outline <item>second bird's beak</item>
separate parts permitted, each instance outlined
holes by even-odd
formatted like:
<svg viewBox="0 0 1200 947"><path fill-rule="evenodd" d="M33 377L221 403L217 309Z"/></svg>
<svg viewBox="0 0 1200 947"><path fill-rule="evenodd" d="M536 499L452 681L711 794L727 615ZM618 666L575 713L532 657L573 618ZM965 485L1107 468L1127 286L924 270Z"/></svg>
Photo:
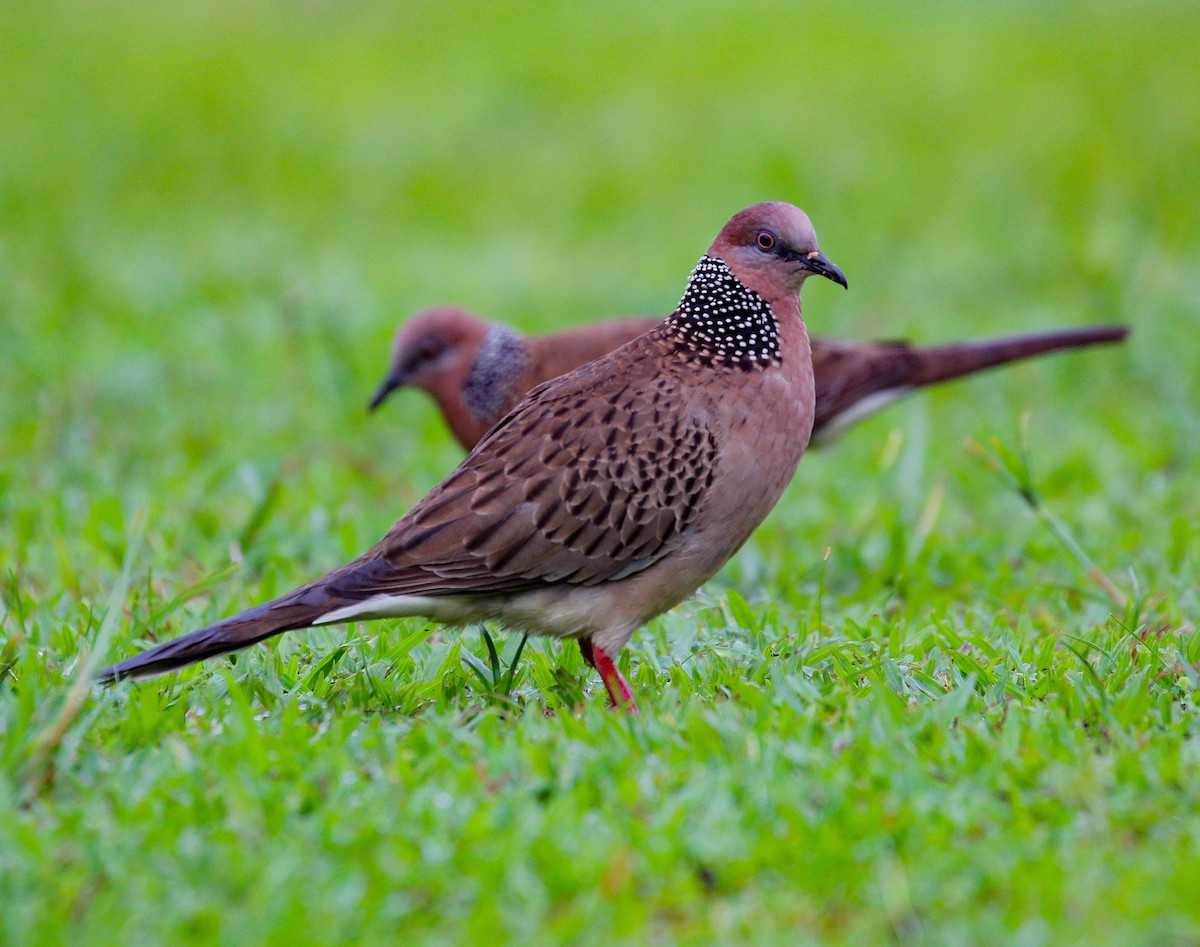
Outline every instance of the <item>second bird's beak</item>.
<svg viewBox="0 0 1200 947"><path fill-rule="evenodd" d="M799 260L802 266L814 274L822 276L848 289L848 283L846 277L839 267L834 264L818 251L813 251L812 253L806 254Z"/></svg>
<svg viewBox="0 0 1200 947"><path fill-rule="evenodd" d="M397 369L389 374L377 389L368 406L368 411L374 412L379 406L393 391L407 383L407 375L403 370Z"/></svg>

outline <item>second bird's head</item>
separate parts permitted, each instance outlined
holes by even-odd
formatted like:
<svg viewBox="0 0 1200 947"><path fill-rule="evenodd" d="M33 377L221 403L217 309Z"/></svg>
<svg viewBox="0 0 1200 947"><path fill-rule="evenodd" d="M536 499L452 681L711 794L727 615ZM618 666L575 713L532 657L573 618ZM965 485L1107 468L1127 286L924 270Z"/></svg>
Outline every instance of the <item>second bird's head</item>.
<svg viewBox="0 0 1200 947"><path fill-rule="evenodd" d="M741 280L764 296L797 294L804 281L811 275L822 276L844 287L849 286L843 272L820 252L815 232L807 215L797 207L784 202L768 202L754 205L736 214L722 230L712 245L707 255L723 259Z"/></svg>
<svg viewBox="0 0 1200 947"><path fill-rule="evenodd" d="M368 406L373 411L396 389L411 385L432 392L436 387L461 382L489 328L489 323L457 307L436 307L416 313L399 328L394 338L388 373Z"/></svg>

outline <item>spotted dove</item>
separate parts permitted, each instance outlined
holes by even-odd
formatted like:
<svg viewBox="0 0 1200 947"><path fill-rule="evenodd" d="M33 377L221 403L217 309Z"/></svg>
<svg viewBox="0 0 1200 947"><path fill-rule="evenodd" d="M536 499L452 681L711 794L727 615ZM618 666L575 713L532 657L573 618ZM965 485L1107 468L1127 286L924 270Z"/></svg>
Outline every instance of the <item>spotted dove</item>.
<svg viewBox="0 0 1200 947"><path fill-rule="evenodd" d="M803 212L786 203L765 203L743 210L726 225L693 271L678 309L668 319L607 355L538 386L487 433L460 465L359 558L281 597L156 647L101 671L101 679L145 676L239 649L288 630L371 618L421 616L452 625L491 621L509 629L579 641L583 654L599 671L613 704L637 710L631 691L613 661L638 627L687 598L727 562L776 504L799 464L813 428L814 388L810 347L800 310L800 286L814 272L846 286L843 273L820 253L813 227Z"/></svg>
<svg viewBox="0 0 1200 947"><path fill-rule="evenodd" d="M394 340L389 371L369 405L373 411L396 389L406 386L421 388L433 397L456 440L468 451L531 388L605 354L656 326L659 320L640 318L611 320L539 336L523 336L505 324L489 322L456 307L438 307L417 313L400 327ZM863 342L811 337L816 394L812 447L825 447L850 426L919 389L1041 354L1121 341L1130 333L1126 326L1095 326L923 347L901 342Z"/></svg>

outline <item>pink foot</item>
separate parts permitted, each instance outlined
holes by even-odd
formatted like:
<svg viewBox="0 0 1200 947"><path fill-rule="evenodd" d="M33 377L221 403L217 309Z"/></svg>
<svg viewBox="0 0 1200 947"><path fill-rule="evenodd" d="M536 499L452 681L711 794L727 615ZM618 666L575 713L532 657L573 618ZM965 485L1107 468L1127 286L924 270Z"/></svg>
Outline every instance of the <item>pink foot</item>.
<svg viewBox="0 0 1200 947"><path fill-rule="evenodd" d="M612 708L623 707L630 715L638 715L639 709L628 684L616 667L611 657L601 648L588 641L586 651L581 640L581 649L584 653L585 662L591 656L593 665L599 672L609 694Z"/></svg>

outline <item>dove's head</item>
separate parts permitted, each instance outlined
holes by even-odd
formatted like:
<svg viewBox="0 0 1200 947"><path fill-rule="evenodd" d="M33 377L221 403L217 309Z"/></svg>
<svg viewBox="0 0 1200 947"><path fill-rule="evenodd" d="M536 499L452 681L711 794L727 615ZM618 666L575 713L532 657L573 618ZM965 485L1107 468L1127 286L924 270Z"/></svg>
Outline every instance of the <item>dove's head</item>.
<svg viewBox="0 0 1200 947"><path fill-rule="evenodd" d="M408 386L418 387L431 392L465 375L489 327L487 322L456 307L436 307L416 313L399 328L394 339L388 373L370 402L370 408L374 410L397 388Z"/></svg>
<svg viewBox="0 0 1200 947"><path fill-rule="evenodd" d="M769 299L797 295L804 281L811 275L819 275L846 287L847 281L842 271L820 252L815 232L807 215L793 205L783 202L767 202L752 206L738 213L727 223L710 248L708 256L721 258L742 282Z"/></svg>

